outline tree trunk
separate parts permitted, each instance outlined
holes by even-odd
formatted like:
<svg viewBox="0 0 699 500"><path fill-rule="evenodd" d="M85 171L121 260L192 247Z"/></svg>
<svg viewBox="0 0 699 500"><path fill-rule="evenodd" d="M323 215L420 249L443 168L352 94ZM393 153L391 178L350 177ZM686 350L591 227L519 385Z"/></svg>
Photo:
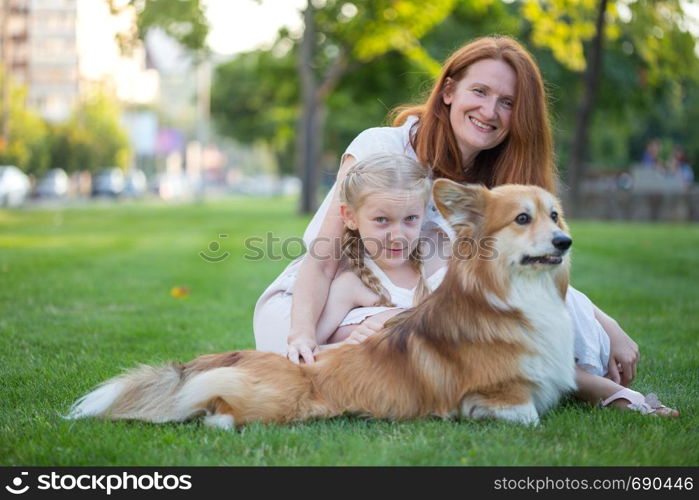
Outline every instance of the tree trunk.
<svg viewBox="0 0 699 500"><path fill-rule="evenodd" d="M585 76L585 84L584 93L577 117L574 139L568 166L568 179L571 190L570 195L570 210L574 216L580 210L581 196L581 185L585 177L585 163L588 145L590 120L594 106L596 92L601 73L601 63L603 52L605 17L608 0L599 0L596 24L596 31L590 51L588 65Z"/></svg>
<svg viewBox="0 0 699 500"><path fill-rule="evenodd" d="M317 98L317 91L318 85L312 64L315 42L315 25L313 16L314 10L309 0L304 13L305 26L299 54L298 68L302 89L302 106L297 133L297 171L302 183L302 188L300 204L300 213L305 214L312 213L316 207L316 196L318 172L318 165L320 158L322 135L319 125L322 110Z"/></svg>
<svg viewBox="0 0 699 500"><path fill-rule="evenodd" d="M341 78L348 70L348 51L346 47L340 47L339 53L325 73L321 82L318 81L313 68L313 57L316 40L315 25L311 1L309 0L304 15L304 32L299 53L299 61L298 68L302 89L302 108L297 133L297 171L302 181L302 192L300 210L301 214L310 214L316 210L316 197L323 142L323 134L326 116L325 100L336 86Z"/></svg>

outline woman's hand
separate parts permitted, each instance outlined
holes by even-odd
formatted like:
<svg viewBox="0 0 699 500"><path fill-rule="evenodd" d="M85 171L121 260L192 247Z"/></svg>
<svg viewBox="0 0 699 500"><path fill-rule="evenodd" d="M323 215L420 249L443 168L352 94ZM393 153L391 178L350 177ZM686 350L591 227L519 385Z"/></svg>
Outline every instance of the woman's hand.
<svg viewBox="0 0 699 500"><path fill-rule="evenodd" d="M315 362L315 356L319 351L319 347L315 339L310 337L299 337L291 339L290 337L287 352L287 358L295 364L300 364L301 360L308 364L311 364Z"/></svg>
<svg viewBox="0 0 699 500"><path fill-rule="evenodd" d="M381 330L383 326L383 322L370 319L366 319L360 324L350 333L349 337L342 342L344 344L358 344L363 342L370 336Z"/></svg>
<svg viewBox="0 0 699 500"><path fill-rule="evenodd" d="M608 372L606 377L623 386L628 387L636 375L637 364L640 359L640 352L638 346L626 333L619 325L616 321L597 308L595 308L595 316L603 327L610 339L610 355L608 367Z"/></svg>

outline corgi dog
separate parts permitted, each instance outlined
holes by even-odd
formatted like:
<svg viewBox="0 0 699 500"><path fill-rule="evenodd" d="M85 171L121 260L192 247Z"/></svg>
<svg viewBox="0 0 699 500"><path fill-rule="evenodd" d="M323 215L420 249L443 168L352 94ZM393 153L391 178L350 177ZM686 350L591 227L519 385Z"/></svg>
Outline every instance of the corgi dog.
<svg viewBox="0 0 699 500"><path fill-rule="evenodd" d="M440 178L433 183L435 205L457 234L446 275L440 286L419 305L392 317L381 330L359 345L346 345L319 353L315 363L296 365L281 355L254 351L241 351L203 355L187 363L140 367L113 378L75 402L67 418L100 417L108 419L129 419L160 423L185 421L203 415L205 424L227 429L255 421L286 423L351 414L375 418L400 420L434 416L446 418L492 418L532 425L566 393L576 388L572 324L564 301L568 282L569 249L572 243L557 198L536 186L504 185L489 190L481 185L464 185ZM473 256L473 242L488 241L489 255Z"/></svg>

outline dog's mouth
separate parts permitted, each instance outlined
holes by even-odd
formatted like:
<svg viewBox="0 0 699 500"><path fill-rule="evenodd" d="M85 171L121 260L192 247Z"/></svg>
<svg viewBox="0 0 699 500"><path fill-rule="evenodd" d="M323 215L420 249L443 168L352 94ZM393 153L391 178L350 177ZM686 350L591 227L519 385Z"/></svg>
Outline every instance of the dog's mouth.
<svg viewBox="0 0 699 500"><path fill-rule="evenodd" d="M563 260L563 256L559 254L549 254L545 255L537 256L532 256L526 255L521 259L520 264L525 265L541 264L546 265L556 265L561 264Z"/></svg>

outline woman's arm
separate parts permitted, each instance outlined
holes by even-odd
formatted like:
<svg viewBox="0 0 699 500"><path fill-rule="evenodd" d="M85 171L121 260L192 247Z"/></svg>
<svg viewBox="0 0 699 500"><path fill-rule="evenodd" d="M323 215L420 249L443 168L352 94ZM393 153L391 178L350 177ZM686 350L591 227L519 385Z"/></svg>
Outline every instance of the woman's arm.
<svg viewBox="0 0 699 500"><path fill-rule="evenodd" d="M637 364L640 358L640 354L638 346L626 333L615 320L593 305L595 318L598 320L610 338L610 356L607 377L617 383L627 387L635 377Z"/></svg>
<svg viewBox="0 0 699 500"><path fill-rule="evenodd" d="M338 267L340 259L341 238L344 228L340 213L339 189L336 189L328 211L322 223L317 237L312 244L300 267L294 286L291 314L291 325L288 339L289 345L287 356L292 362L299 363L301 358L307 363L314 363L314 355L318 350L318 342L316 338L316 327L328 297L330 286ZM355 163L355 158L348 154L343 160L337 175L337 185L341 183L345 176L348 168Z"/></svg>

